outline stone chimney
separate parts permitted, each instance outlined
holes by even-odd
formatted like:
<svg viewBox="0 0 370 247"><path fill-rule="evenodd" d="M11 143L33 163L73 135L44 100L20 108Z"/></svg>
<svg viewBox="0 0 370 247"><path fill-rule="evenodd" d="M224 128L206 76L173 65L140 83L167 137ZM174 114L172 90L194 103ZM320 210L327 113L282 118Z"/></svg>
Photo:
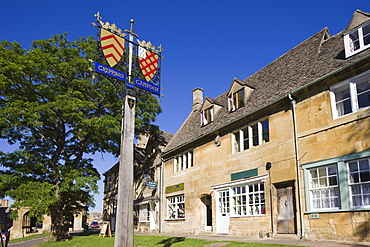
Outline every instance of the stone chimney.
<svg viewBox="0 0 370 247"><path fill-rule="evenodd" d="M199 88L197 88L192 91L193 93L193 98L192 111L195 111L200 109L203 103L203 89Z"/></svg>
<svg viewBox="0 0 370 247"><path fill-rule="evenodd" d="M140 148L144 148L145 150L149 137L149 135L148 134L142 135L144 134L140 135L139 135L137 139L137 143L136 146Z"/></svg>
<svg viewBox="0 0 370 247"><path fill-rule="evenodd" d="M0 207L8 207L9 200L6 200L0 199Z"/></svg>

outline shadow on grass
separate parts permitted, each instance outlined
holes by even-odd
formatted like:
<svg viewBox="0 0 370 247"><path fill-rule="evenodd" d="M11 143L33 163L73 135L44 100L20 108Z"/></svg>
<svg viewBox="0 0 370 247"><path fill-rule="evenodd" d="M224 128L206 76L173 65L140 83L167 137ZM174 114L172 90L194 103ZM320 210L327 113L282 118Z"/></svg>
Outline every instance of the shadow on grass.
<svg viewBox="0 0 370 247"><path fill-rule="evenodd" d="M186 239L183 237L172 237L165 239L157 243L158 244L164 244L164 247L170 247L172 244L180 242L182 242Z"/></svg>

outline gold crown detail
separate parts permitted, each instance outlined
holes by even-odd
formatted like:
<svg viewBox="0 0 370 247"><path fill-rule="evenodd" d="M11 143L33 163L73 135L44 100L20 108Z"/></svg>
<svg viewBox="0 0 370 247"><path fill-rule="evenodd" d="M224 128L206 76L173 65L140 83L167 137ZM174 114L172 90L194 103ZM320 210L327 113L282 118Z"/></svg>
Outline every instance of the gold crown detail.
<svg viewBox="0 0 370 247"><path fill-rule="evenodd" d="M103 23L102 18L99 12L95 14L94 13L94 17L96 17L96 21L99 22L100 26L103 28L111 31L122 37L124 37L128 34L122 33L122 29L118 28L115 23L111 24L108 22ZM90 23L94 26L99 26L95 23Z"/></svg>

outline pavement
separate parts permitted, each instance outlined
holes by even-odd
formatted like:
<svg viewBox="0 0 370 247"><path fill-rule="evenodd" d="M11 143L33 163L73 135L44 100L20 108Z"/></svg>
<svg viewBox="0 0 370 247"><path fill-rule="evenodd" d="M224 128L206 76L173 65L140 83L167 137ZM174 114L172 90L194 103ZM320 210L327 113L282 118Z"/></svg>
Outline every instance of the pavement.
<svg viewBox="0 0 370 247"><path fill-rule="evenodd" d="M37 238L29 240L16 243L8 244L8 247L30 247L37 244L42 242L46 237L39 237L41 238Z"/></svg>
<svg viewBox="0 0 370 247"><path fill-rule="evenodd" d="M313 241L309 240L293 239L286 236L277 237L271 238L257 238L237 236L221 235L203 235L185 234L165 233L145 232L139 233L135 232L135 235L156 236L166 236L182 238L203 239L209 241L234 241L250 243L280 244L301 246L314 247L370 247L370 242L349 242L327 241ZM34 245L43 241L46 237L42 237L31 240L25 241L19 243L9 244L8 247L30 247ZM78 235L77 231L70 235Z"/></svg>
<svg viewBox="0 0 370 247"><path fill-rule="evenodd" d="M144 235L167 236L188 238L199 239L203 239L209 241L234 241L250 243L280 244L291 245L303 246L314 247L355 247L353 246L360 247L370 247L370 242L349 242L327 241L316 241L296 239L289 238L285 235L281 237L267 238L257 238L237 236L221 235L202 235L184 234L164 233L160 233L144 232L142 233L135 233L135 235Z"/></svg>

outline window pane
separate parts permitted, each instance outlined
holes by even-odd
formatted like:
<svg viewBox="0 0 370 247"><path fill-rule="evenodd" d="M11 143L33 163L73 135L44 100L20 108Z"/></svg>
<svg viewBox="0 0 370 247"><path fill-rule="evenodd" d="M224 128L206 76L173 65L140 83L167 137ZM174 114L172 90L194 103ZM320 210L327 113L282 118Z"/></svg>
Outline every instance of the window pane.
<svg viewBox="0 0 370 247"><path fill-rule="evenodd" d="M328 175L335 175L336 173L336 167L328 167Z"/></svg>
<svg viewBox="0 0 370 247"><path fill-rule="evenodd" d="M258 134L258 124L256 124L252 126L252 132L253 138L252 136L253 140L253 146L257 146L259 145Z"/></svg>
<svg viewBox="0 0 370 247"><path fill-rule="evenodd" d="M309 172L311 173L311 177L313 178L317 178L318 176L317 169L313 169Z"/></svg>
<svg viewBox="0 0 370 247"><path fill-rule="evenodd" d="M369 161L367 160L360 160L359 163L359 167L361 171L368 170L369 170Z"/></svg>
<svg viewBox="0 0 370 247"><path fill-rule="evenodd" d="M362 197L360 196L353 196L352 199L353 206L362 206Z"/></svg>
<svg viewBox="0 0 370 247"><path fill-rule="evenodd" d="M358 169L357 162L350 162L349 165L350 172L357 171Z"/></svg>
<svg viewBox="0 0 370 247"><path fill-rule="evenodd" d="M366 75L356 80L357 95L358 99L359 108L363 108L369 106L370 104L370 76L368 75Z"/></svg>
<svg viewBox="0 0 370 247"><path fill-rule="evenodd" d="M242 130L244 142L244 150L248 149L250 148L249 143L249 136L248 127Z"/></svg>
<svg viewBox="0 0 370 247"><path fill-rule="evenodd" d="M236 108L244 107L244 88L242 89L237 92L238 96L238 107Z"/></svg>
<svg viewBox="0 0 370 247"><path fill-rule="evenodd" d="M261 122L262 126L262 135L263 143L269 142L269 129L268 120L265 120Z"/></svg>
<svg viewBox="0 0 370 247"><path fill-rule="evenodd" d="M370 181L370 175L368 171L364 171L366 172L361 172L360 175L360 181L362 182L366 182Z"/></svg>
<svg viewBox="0 0 370 247"><path fill-rule="evenodd" d="M364 184L363 187L363 193L366 194L370 194L370 184Z"/></svg>
<svg viewBox="0 0 370 247"><path fill-rule="evenodd" d="M312 179L311 183L311 187L314 188L318 188L319 186L319 184L318 179Z"/></svg>
<svg viewBox="0 0 370 247"><path fill-rule="evenodd" d="M350 34L349 35L350 45L349 43L350 47L350 51L353 52L356 50L358 50L360 47L358 31L356 29L356 31Z"/></svg>
<svg viewBox="0 0 370 247"><path fill-rule="evenodd" d="M337 88L334 89L335 98L336 104L336 109L339 117L340 116L353 112L352 111L352 107L350 99L350 94L349 83L346 83Z"/></svg>
<svg viewBox="0 0 370 247"><path fill-rule="evenodd" d="M239 131L235 133L234 134L234 152L238 152L241 151L240 148L240 136Z"/></svg>
<svg viewBox="0 0 370 247"><path fill-rule="evenodd" d="M365 46L370 44L370 24L367 25L362 28L363 30L364 44Z"/></svg>
<svg viewBox="0 0 370 247"><path fill-rule="evenodd" d="M329 186L337 185L337 180L336 176L334 177L329 177Z"/></svg>
<svg viewBox="0 0 370 247"><path fill-rule="evenodd" d="M320 168L318 169L319 173L319 177L327 176L326 175L326 167L322 168Z"/></svg>

